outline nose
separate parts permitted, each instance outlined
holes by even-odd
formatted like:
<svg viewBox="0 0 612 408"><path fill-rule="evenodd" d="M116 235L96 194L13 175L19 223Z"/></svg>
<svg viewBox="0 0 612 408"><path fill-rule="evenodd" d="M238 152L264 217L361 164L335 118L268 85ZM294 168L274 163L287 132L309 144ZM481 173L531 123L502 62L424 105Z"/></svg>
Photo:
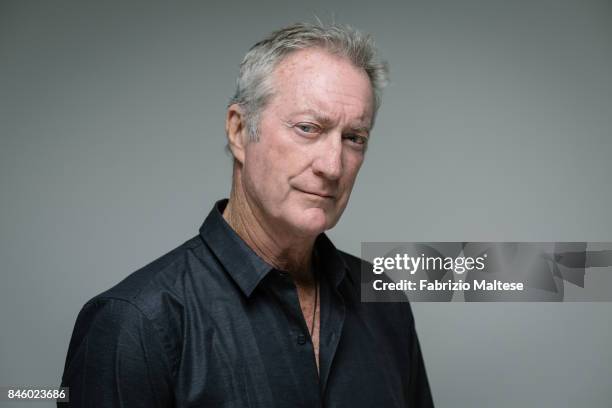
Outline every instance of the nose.
<svg viewBox="0 0 612 408"><path fill-rule="evenodd" d="M315 174L330 180L335 180L339 179L342 173L342 142L341 135L337 134L328 134L328 136L324 139L320 145L313 163L313 170Z"/></svg>

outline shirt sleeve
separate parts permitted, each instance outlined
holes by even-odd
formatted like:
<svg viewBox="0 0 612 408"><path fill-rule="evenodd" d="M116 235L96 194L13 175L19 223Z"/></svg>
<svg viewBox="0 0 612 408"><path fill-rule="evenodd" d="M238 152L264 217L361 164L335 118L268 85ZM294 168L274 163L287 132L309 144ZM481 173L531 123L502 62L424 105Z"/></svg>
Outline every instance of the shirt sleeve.
<svg viewBox="0 0 612 408"><path fill-rule="evenodd" d="M153 324L142 312L129 302L117 299L100 299L86 304L79 314L70 343L62 380L62 387L69 387L69 403L58 403L58 407L172 407L173 403L171 370L160 338L160 334Z"/></svg>

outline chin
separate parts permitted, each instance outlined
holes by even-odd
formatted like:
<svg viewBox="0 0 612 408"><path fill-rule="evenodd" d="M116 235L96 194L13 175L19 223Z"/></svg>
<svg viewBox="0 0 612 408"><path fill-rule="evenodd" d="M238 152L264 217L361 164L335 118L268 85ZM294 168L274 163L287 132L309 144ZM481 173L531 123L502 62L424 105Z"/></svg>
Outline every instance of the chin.
<svg viewBox="0 0 612 408"><path fill-rule="evenodd" d="M296 214L295 222L293 224L301 235L310 236L316 236L332 227L335 223L330 222L330 215L324 210L320 208L310 208L300 212L299 214Z"/></svg>

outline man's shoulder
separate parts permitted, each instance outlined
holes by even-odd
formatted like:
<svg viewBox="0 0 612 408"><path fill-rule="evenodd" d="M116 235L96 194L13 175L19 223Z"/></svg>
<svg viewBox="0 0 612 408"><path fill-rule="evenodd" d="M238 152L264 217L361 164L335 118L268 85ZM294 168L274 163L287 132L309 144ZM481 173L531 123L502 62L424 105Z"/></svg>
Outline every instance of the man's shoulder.
<svg viewBox="0 0 612 408"><path fill-rule="evenodd" d="M203 243L199 236L195 236L141 268L133 272L111 288L95 296L85 303L85 307L95 304L99 305L110 302L128 303L140 311L148 318L155 318L162 307L174 304L180 307L183 302L183 291L180 284L184 281L185 275L190 273L190 267L194 252L199 250Z"/></svg>
<svg viewBox="0 0 612 408"><path fill-rule="evenodd" d="M194 260L198 252L203 250L203 241L197 235L143 267L132 273L111 288L95 296L85 303L78 314L69 348L66 370L75 356L87 341L103 338L107 343L130 344L136 347L139 342L147 342L166 351L170 366L174 371L178 363L183 321L183 312L185 301L185 282L190 282L194 271L193 265L198 263ZM98 339L94 347L103 347ZM129 334L129 340L121 337Z"/></svg>

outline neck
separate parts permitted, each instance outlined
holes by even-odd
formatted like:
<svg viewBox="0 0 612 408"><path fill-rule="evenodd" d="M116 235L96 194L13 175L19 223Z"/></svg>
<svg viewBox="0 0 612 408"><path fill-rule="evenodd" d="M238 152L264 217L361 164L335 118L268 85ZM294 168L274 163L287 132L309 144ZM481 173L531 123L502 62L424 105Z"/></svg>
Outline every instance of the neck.
<svg viewBox="0 0 612 408"><path fill-rule="evenodd" d="M265 222L266 218L261 209L249 200L241 186L240 171L235 169L233 183L229 201L223 213L224 219L255 253L275 268L290 273L293 277L296 284L309 285L313 284L313 277L311 272L312 254L314 243L316 237L297 237L287 233L285 228L277 227L269 222Z"/></svg>

